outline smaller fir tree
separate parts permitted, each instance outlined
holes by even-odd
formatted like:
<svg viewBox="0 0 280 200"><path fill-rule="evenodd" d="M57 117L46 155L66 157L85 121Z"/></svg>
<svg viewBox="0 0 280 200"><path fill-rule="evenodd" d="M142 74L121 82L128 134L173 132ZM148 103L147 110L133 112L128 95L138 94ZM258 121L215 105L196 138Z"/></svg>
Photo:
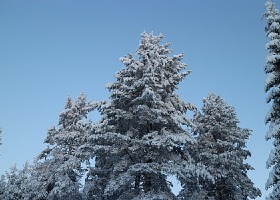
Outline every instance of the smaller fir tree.
<svg viewBox="0 0 280 200"><path fill-rule="evenodd" d="M23 200L38 199L34 197L33 186L34 186L31 181L32 166L27 163L26 162L23 168L24 169L19 170L15 165L11 168L9 172L5 172L7 173L1 177L0 184L0 199L3 200L10 200L12 199Z"/></svg>
<svg viewBox="0 0 280 200"><path fill-rule="evenodd" d="M205 180L201 181L195 179L192 183L196 188L192 189L200 194L204 194L204 198L199 199L209 199L222 200L229 199L233 200L248 199L254 199L261 195L260 190L254 187L252 181L247 177L247 172L254 169L250 165L244 162L250 154L249 150L246 149L246 142L251 134L251 130L244 128L240 128L238 125L239 122L236 115L234 108L226 104L221 97L213 94L211 94L203 100L202 112L197 112L194 118L194 132L197 136L198 144L196 154L196 161L206 166L207 166L210 173L214 178L214 182ZM190 193L191 200L194 193Z"/></svg>
<svg viewBox="0 0 280 200"><path fill-rule="evenodd" d="M1 175L0 180L0 199L4 199L5 187L6 189L5 175Z"/></svg>
<svg viewBox="0 0 280 200"><path fill-rule="evenodd" d="M37 175L39 175L38 182L44 185L42 193L46 193L48 199L66 199L70 197L76 199L80 199L81 195L79 191L80 187L80 182L83 172L81 164L83 159L77 153L78 148L85 143L87 132L92 132L92 125L91 121L87 119L87 114L95 108L95 104L91 102L87 102L85 95L81 94L74 103L69 96L66 103L65 110L60 114L58 127L53 127L49 129L45 142L50 146L40 154L36 169L38 170Z"/></svg>

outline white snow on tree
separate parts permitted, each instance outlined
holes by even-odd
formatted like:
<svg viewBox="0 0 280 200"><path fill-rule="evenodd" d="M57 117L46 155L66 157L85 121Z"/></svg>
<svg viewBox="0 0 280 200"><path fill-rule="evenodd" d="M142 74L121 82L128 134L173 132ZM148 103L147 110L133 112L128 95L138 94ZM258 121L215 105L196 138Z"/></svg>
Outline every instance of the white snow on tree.
<svg viewBox="0 0 280 200"><path fill-rule="evenodd" d="M259 189L255 188L246 173L254 168L244 162L250 153L246 148L246 141L251 134L251 130L238 127L238 121L234 108L228 105L218 96L211 94L206 98L201 112L197 112L192 122L186 116L187 112L197 110L194 106L180 99L175 92L179 84L190 73L183 62L184 54L171 55L170 44L161 44L164 36L144 32L141 36L140 44L134 55L130 54L121 58L124 68L116 73L116 81L107 86L111 94L109 102L89 102L83 93L74 102L69 96L64 111L59 114L58 126L49 128L45 142L48 146L38 157L32 165L26 164L22 170L13 167L0 180L0 199L7 200L13 199L60 200L70 199L103 200L171 200L176 199L187 200L223 200L230 199L234 200L255 198L261 194ZM279 62L280 58L278 49L279 43L279 14L273 3L268 2L266 16L268 20L266 31L271 40L268 44L269 54L265 71L269 75L266 84L266 90L269 94L268 101L274 103L265 121L271 125L266 139L275 139L275 146L268 160L268 167L274 166L266 188L273 187L273 192L268 199L279 199L279 145L280 111ZM168 180L170 176L176 178L180 183L182 189L177 197L172 191L172 183ZM87 117L94 109L98 109L101 115L100 121L94 124ZM87 170L84 187L81 184L81 179ZM84 166L85 161L89 164L93 160L94 165ZM192 127L194 133L189 133Z"/></svg>
<svg viewBox="0 0 280 200"><path fill-rule="evenodd" d="M1 175L0 180L0 199L4 199L5 187L6 189L5 175Z"/></svg>
<svg viewBox="0 0 280 200"><path fill-rule="evenodd" d="M205 195L198 199L211 199L220 200L229 199L233 200L248 199L254 199L261 195L260 190L254 187L252 181L247 177L247 172L254 169L250 165L244 162L251 154L246 148L246 141L252 133L249 129L238 127L238 120L234 108L226 104L221 97L213 94L211 94L203 100L202 112L197 112L194 117L193 121L194 125L193 130L195 135L197 135L198 145L196 149L196 161L206 166L208 170L213 177L215 181L209 181L205 180L201 181L195 177L194 180L188 183L189 188L186 189L186 199L194 199L199 195ZM195 198L192 196L196 194Z"/></svg>
<svg viewBox="0 0 280 200"><path fill-rule="evenodd" d="M267 161L267 168L272 168L270 173L266 185L266 189L271 188L273 189L267 198L269 200L280 199L280 144L280 80L280 17L279 12L276 8L275 4L271 1L267 1L265 5L266 7L266 11L264 15L266 17L267 23L265 29L268 40L269 40L266 46L268 53L266 60L265 72L268 76L265 85L265 90L267 93L267 103L271 103L271 108L267 114L265 120L266 124L269 124L269 129L266 135L266 140L274 140L273 143L274 147L271 152Z"/></svg>
<svg viewBox="0 0 280 200"><path fill-rule="evenodd" d="M95 133L91 135L91 141L95 149L96 165L92 172L91 178L92 183L101 183L93 189L99 194L94 199L177 199L171 190L171 183L167 181L167 175L174 175L180 180L195 174L198 176L209 176L206 172L195 166L189 153L189 149L196 142L184 127L189 125L190 121L186 117L186 111L195 109L192 105L181 100L175 92L179 84L189 73L189 71L183 71L187 65L181 62L184 55L180 54L169 57L168 55L172 52L169 48L170 44L160 44L164 36L143 32L139 47L136 52L136 57L130 54L120 59L126 67L116 74L117 81L107 86L111 93L111 101L101 108L102 119L100 123L96 124Z"/></svg>
<svg viewBox="0 0 280 200"><path fill-rule="evenodd" d="M45 141L49 146L40 155L36 166L38 182L44 186L40 186L41 193L47 195L46 199L66 199L69 197L76 199L81 198L79 190L81 186L80 181L83 170L81 164L82 162L80 157L76 154L79 147L85 143L87 132L92 132L92 125L91 121L87 119L87 114L97 107L93 102L87 102L85 95L81 94L74 103L70 97L67 100L65 110L61 113L60 113L58 126L50 128Z"/></svg>
<svg viewBox="0 0 280 200"><path fill-rule="evenodd" d="M34 182L31 181L32 171L33 170L32 166L27 163L26 162L24 166L21 170L16 167L16 165L12 166L10 170L11 171L6 172L6 174L1 177L0 184L0 198L1 200L5 200L18 199L22 200L39 199L34 195L36 195L36 191L34 189Z"/></svg>

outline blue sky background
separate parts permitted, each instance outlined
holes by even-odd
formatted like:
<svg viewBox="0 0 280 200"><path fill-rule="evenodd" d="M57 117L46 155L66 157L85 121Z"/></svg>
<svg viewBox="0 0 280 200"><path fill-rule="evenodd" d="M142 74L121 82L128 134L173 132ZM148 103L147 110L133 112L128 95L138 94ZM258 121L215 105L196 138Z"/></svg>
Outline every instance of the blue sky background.
<svg viewBox="0 0 280 200"><path fill-rule="evenodd" d="M264 1L246 0L225 1L221 0L210 1L194 0L167 0L163 1L139 0L106 0L100 1L86 0L82 1L66 0L27 0L23 1L15 0L0 0L0 126L3 130L2 137L3 144L0 148L0 175L16 162L20 168L27 159L31 162L45 147L43 141L50 126L58 124L58 115L64 108L65 102L68 96L75 98L82 92L86 94L89 100L108 100L109 92L104 88L107 83L114 81L114 74L123 67L118 58L129 53L134 53L138 46L141 33L145 30L156 34L163 33L164 37L163 43L171 42L174 54L184 52L185 56L184 61L192 72L180 85L178 92L183 99L196 105L201 109L202 103L202 98L213 92L222 96L226 102L235 107L242 127L253 129L253 134L248 142L248 148L253 156L247 161L256 169L248 175L263 192L263 200L267 192L263 189L268 176L265 163L272 146L270 142L266 142L264 138L268 128L264 123L264 118L269 108L265 101L264 84L266 76L263 71L265 63L266 51L264 47L267 41L264 33L265 21L261 19L264 8Z"/></svg>

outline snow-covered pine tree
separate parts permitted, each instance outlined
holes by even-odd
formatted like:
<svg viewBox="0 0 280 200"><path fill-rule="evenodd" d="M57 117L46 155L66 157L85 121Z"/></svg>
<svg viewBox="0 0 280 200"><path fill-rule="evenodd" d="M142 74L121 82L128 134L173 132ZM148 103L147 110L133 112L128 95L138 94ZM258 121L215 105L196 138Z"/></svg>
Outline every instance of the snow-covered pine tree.
<svg viewBox="0 0 280 200"><path fill-rule="evenodd" d="M23 199L22 194L21 188L23 183L22 182L23 180L18 177L19 171L16 166L17 165L15 165L11 167L9 172L6 172L5 176L6 180L6 184L5 188L4 193L3 193L1 198L4 198L4 200L15 199Z"/></svg>
<svg viewBox="0 0 280 200"><path fill-rule="evenodd" d="M27 163L26 163L23 168L22 170L18 169L15 164L8 173L7 171L6 174L1 177L0 184L0 199L3 200L9 200L13 199L24 200L36 199L33 192L33 186L31 182L30 184L30 181L32 166Z"/></svg>
<svg viewBox="0 0 280 200"><path fill-rule="evenodd" d="M67 100L65 110L61 113L60 113L58 126L49 129L45 143L49 144L48 148L41 153L35 169L38 171L34 174L40 176L36 178L44 187L39 186L42 191L41 193L47 195L47 199L81 199L81 195L79 191L80 187L80 180L83 171L81 164L82 162L80 157L76 153L77 149L84 144L86 139L85 136L87 133L92 131L92 125L91 121L87 119L87 114L95 108L95 104L91 102L87 102L85 95L81 94L74 103L70 97Z"/></svg>
<svg viewBox="0 0 280 200"><path fill-rule="evenodd" d="M5 175L1 175L0 180L0 199L4 199L4 195L6 184L5 179Z"/></svg>
<svg viewBox="0 0 280 200"><path fill-rule="evenodd" d="M271 103L271 108L267 115L265 119L266 124L269 124L269 129L266 135L266 140L274 140L273 142L274 148L271 152L267 161L267 168L272 168L270 173L266 185L266 189L273 188L267 199L270 200L280 199L280 134L280 16L279 12L276 8L275 4L271 1L267 1L265 5L266 5L266 11L264 15L267 20L267 24L265 28L266 34L269 40L266 46L268 53L266 60L265 72L268 76L265 85L265 90L267 94L267 103Z"/></svg>
<svg viewBox="0 0 280 200"><path fill-rule="evenodd" d="M234 108L226 104L221 97L214 94L209 94L203 101L202 112L197 112L193 119L194 127L193 131L197 136L198 144L196 161L207 166L210 173L214 177L214 182L204 180L197 183L199 189L195 188L195 191L202 193L207 197L202 199L226 200L224 199L239 200L254 199L261 195L260 190L254 187L252 182L247 175L248 170L254 170L249 164L243 162L252 154L246 148L246 141L251 134L251 130L244 128L240 128L238 125L239 122L236 115ZM185 199L194 199L190 195ZM196 179L192 182L195 183Z"/></svg>
<svg viewBox="0 0 280 200"><path fill-rule="evenodd" d="M96 152L96 161L97 165L94 170L95 182L101 183L99 199L152 199L177 199L172 192L170 183L166 180L168 175L173 175L180 179L185 179L194 173L202 175L207 174L194 167L188 149L195 141L190 135L185 126L189 125L189 121L185 115L187 111L194 108L192 105L181 100L175 92L179 84L189 73L189 71L182 71L187 66L180 61L183 59L183 54L175 55L169 58L169 55L172 51L168 48L170 44L160 44L163 38L162 35L157 36L152 33L149 34L144 32L142 36L138 50L136 52L136 58L130 54L120 59L126 67L116 74L116 81L107 86L111 93L111 102L101 109L102 119L100 123L96 125L96 133L91 136L91 140L100 145Z"/></svg>

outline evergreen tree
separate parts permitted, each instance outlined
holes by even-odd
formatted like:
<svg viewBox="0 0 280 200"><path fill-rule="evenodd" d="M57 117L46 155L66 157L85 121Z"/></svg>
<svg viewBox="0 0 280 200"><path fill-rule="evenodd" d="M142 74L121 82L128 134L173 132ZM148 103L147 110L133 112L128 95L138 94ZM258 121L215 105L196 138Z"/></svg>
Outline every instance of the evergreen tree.
<svg viewBox="0 0 280 200"><path fill-rule="evenodd" d="M35 177L37 176L37 182L44 186L36 185L40 187L36 190L41 190L41 194L46 194L46 199L81 199L81 195L79 191L80 187L80 181L83 171L81 164L82 163L81 159L77 154L77 150L81 145L85 143L86 138L85 137L86 133L92 131L92 126L91 121L87 119L87 114L95 108L95 104L87 101L85 95L81 94L74 103L69 97L66 103L65 110L60 114L58 127L52 127L48 132L45 142L49 145L48 148L41 153L35 169L37 170Z"/></svg>
<svg viewBox="0 0 280 200"><path fill-rule="evenodd" d="M188 186L192 185L200 188L190 189L193 190L198 191L198 194L202 194L206 197L198 199L203 199L226 200L224 199L237 200L254 199L261 195L260 190L254 187L252 182L247 175L248 170L254 170L249 164L243 162L252 154L246 149L246 141L252 132L248 129L238 127L238 120L234 108L226 104L221 97L211 94L203 100L202 112L197 112L194 118L194 133L198 135L197 137L198 143L196 155L197 155L196 160L208 167L209 171L214 178L214 182L205 180L196 182L196 178L191 185L190 183ZM185 199L195 199L191 196L195 193L190 192L188 197Z"/></svg>
<svg viewBox="0 0 280 200"><path fill-rule="evenodd" d="M176 199L175 195L172 193L170 184L166 179L168 175L174 175L180 180L185 179L193 174L202 175L208 175L194 166L188 150L195 142L185 127L189 125L189 121L185 116L187 110L192 110L193 106L181 100L175 93L179 83L189 74L189 71L181 71L187 66L180 61L183 59L183 54L175 55L171 57L168 56L172 51L168 48L170 44L160 44L163 38L163 35L156 36L152 34L143 33L138 50L136 52L137 59L130 54L120 59L126 67L116 74L117 81L107 86L111 93L111 102L101 108L102 120L95 126L96 132L91 135L91 140L95 145L96 165L92 174L95 183L101 183L98 187L99 194L95 199Z"/></svg>
<svg viewBox="0 0 280 200"><path fill-rule="evenodd" d="M7 173L1 177L0 188L1 193L0 194L0 199L3 200L25 200L36 199L33 192L33 185L30 181L31 176L32 166L27 163L26 163L21 171L15 165L11 168L9 172L5 172Z"/></svg>
<svg viewBox="0 0 280 200"><path fill-rule="evenodd" d="M4 199L4 194L6 186L5 177L5 175L1 175L0 180L0 199Z"/></svg>
<svg viewBox="0 0 280 200"><path fill-rule="evenodd" d="M3 200L18 199L23 199L23 192L21 188L23 184L22 182L23 180L18 176L19 172L15 164L10 170L8 173L7 171L5 176L7 180L6 186L4 192L2 196L5 199Z"/></svg>
<svg viewBox="0 0 280 200"><path fill-rule="evenodd" d="M280 80L280 17L279 12L276 8L274 3L270 1L266 1L266 12L264 15L267 20L267 24L265 29L267 37L269 40L266 46L268 53L266 60L265 72L268 76L265 85L265 90L267 93L267 103L271 103L271 108L267 115L265 119L266 124L269 124L269 129L266 135L266 140L274 140L273 142L274 148L271 152L267 161L267 168L271 168L270 174L266 184L266 189L272 188L272 192L270 194L267 198L268 200L280 199L280 144Z"/></svg>

